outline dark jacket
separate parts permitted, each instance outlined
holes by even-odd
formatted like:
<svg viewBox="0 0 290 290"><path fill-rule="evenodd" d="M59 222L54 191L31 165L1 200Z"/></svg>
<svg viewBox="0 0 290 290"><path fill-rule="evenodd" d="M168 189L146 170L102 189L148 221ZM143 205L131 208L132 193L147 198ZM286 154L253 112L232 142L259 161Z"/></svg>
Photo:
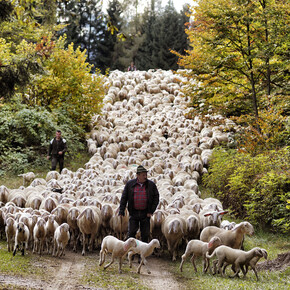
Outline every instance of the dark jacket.
<svg viewBox="0 0 290 290"><path fill-rule="evenodd" d="M67 150L67 144L65 139L61 137L59 142L58 143L55 136L50 142L48 153L48 156L52 155L53 156L58 156L58 152L61 151L63 152L62 156L64 156L64 154Z"/></svg>
<svg viewBox="0 0 290 290"><path fill-rule="evenodd" d="M128 210L130 215L132 215L134 211L134 186L135 186L137 182L137 178L131 180L127 182L123 191L120 203L120 207L119 212L120 215L124 215L125 209L128 202ZM157 187L153 181L149 180L148 179L145 183L146 192L147 198L147 213L149 213L153 214L157 207L159 202L159 193Z"/></svg>

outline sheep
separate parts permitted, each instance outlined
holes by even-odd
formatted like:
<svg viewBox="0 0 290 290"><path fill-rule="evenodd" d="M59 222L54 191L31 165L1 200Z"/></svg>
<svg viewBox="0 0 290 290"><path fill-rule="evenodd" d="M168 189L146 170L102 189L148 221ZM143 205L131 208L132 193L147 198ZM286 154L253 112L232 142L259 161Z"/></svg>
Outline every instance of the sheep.
<svg viewBox="0 0 290 290"><path fill-rule="evenodd" d="M40 217L34 227L33 232L34 245L33 249L33 253L38 252L39 255L41 255L43 251L46 235L46 223L44 219Z"/></svg>
<svg viewBox="0 0 290 290"><path fill-rule="evenodd" d="M113 233L115 236L119 236L121 240L127 235L128 229L129 218L129 214L127 209L125 209L125 215L123 216L119 216L119 207L115 210L114 214L110 220L110 228L111 228Z"/></svg>
<svg viewBox="0 0 290 290"><path fill-rule="evenodd" d="M253 258L247 263L245 263L245 268L244 277L245 277L248 271L248 267L250 266L254 272L256 276L257 280L259 280L258 277L257 272L255 267L260 258L261 257L257 256ZM264 258L267 259L268 255L267 251L265 249L257 248L253 248L256 249L260 249L262 253Z"/></svg>
<svg viewBox="0 0 290 290"><path fill-rule="evenodd" d="M15 221L12 217L8 217L5 222L6 223L5 230L7 240L7 244L8 252L10 252L13 248L13 244L15 240L16 231L16 227L17 225Z"/></svg>
<svg viewBox="0 0 290 290"><path fill-rule="evenodd" d="M95 237L99 230L101 224L101 220L100 215L101 217L100 209L94 206L89 206L84 208L77 218L77 223L81 233L82 233L82 242L83 244L82 255L85 255L86 243L88 235L90 235L89 248L90 251L94 250L93 249L93 245Z"/></svg>
<svg viewBox="0 0 290 290"><path fill-rule="evenodd" d="M221 226L220 227L227 230L232 230L236 225L236 223L234 222L229 222L228 220L224 220L221 222Z"/></svg>
<svg viewBox="0 0 290 290"><path fill-rule="evenodd" d="M21 250L23 257L25 254L25 249L29 248L28 247L29 234L29 230L27 226L22 222L18 222L16 227L15 242L13 254L14 257L16 254L17 249Z"/></svg>
<svg viewBox="0 0 290 290"><path fill-rule="evenodd" d="M5 232L5 218L4 220L5 216L4 211L3 212L2 208L0 208L0 239L2 239L3 235Z"/></svg>
<svg viewBox="0 0 290 290"><path fill-rule="evenodd" d="M115 207L112 204L106 203L107 204L103 204L101 210L101 233L103 237L109 234L111 234L110 221L113 216Z"/></svg>
<svg viewBox="0 0 290 290"><path fill-rule="evenodd" d="M52 247L54 238L54 234L56 229L59 225L55 220L55 216L52 214L50 214L45 224L46 236L46 246L48 254L50 254L52 251Z"/></svg>
<svg viewBox="0 0 290 290"><path fill-rule="evenodd" d="M179 268L182 273L182 271L183 265L187 257L192 254L191 262L192 262L195 272L197 272L197 269L194 260L196 256L201 256L203 259L203 273L206 273L210 265L209 261L210 260L206 258L206 255L207 251L211 251L211 252L216 248L221 245L221 241L219 237L213 236L207 244L207 242L203 242L199 240L194 239L189 241L186 247L185 253L182 256L182 260Z"/></svg>
<svg viewBox="0 0 290 290"><path fill-rule="evenodd" d="M179 243L181 240L186 234L186 221L180 216L174 215L170 215L168 216L167 216L163 224L162 225L162 232L167 242L168 250L169 252L172 256L172 261L176 261L177 252L177 248Z"/></svg>
<svg viewBox="0 0 290 290"><path fill-rule="evenodd" d="M207 252L206 256L209 260L210 259L215 256L219 259L213 262L214 266L214 275L216 272L216 263L218 268L218 272L224 277L224 271L222 271L222 267L224 263L230 264L234 266L235 272L235 273L231 278L238 276L240 269L242 269L245 277L245 270L244 272L243 266L250 263L250 261L254 258L258 258L263 257L263 254L260 248L254 248L248 251L238 250L240 249L234 249L230 247L223 245L221 245L213 251L213 252L210 256Z"/></svg>
<svg viewBox="0 0 290 290"><path fill-rule="evenodd" d="M228 211L220 211L208 209L202 209L199 214L200 217L201 227L203 229L209 226L215 226L219 228L221 223L221 219L224 214L228 213Z"/></svg>
<svg viewBox="0 0 290 290"><path fill-rule="evenodd" d="M66 247L69 241L70 237L69 229L69 225L66 223L64 223L62 224L56 228L54 235L54 243L53 256L59 256L57 257L63 256L65 255L64 250L65 252L65 247Z"/></svg>
<svg viewBox="0 0 290 290"><path fill-rule="evenodd" d="M72 207L69 211L67 217L67 222L69 225L71 233L71 241L73 245L73 251L76 252L77 250L77 243L80 231L79 232L79 228L77 224L77 217L79 216L80 212L80 210L76 207Z"/></svg>
<svg viewBox="0 0 290 290"><path fill-rule="evenodd" d="M8 200L9 192L8 188L6 186L2 185L0 187L0 201L6 204Z"/></svg>
<svg viewBox="0 0 290 290"><path fill-rule="evenodd" d="M49 196L45 198L42 202L39 208L40 209L44 209L49 212L50 212L57 207L58 203L58 201L56 199Z"/></svg>
<svg viewBox="0 0 290 290"><path fill-rule="evenodd" d="M65 204L57 205L57 207L51 211L52 212L50 213L55 215L55 219L58 224L66 223L67 222L67 218L68 212L71 206L72 205L68 204L69 203Z"/></svg>
<svg viewBox="0 0 290 290"><path fill-rule="evenodd" d="M133 248L128 252L128 257L130 269L132 266L132 256L135 254L139 254L141 258L141 261L138 267L137 272L139 275L141 270L142 264L144 264L147 270L147 274L151 274L151 272L148 267L146 257L150 256L153 252L155 248L160 248L160 244L158 240L159 239L154 239L149 242L151 243L147 243L137 240L136 239L137 246Z"/></svg>
<svg viewBox="0 0 290 290"><path fill-rule="evenodd" d="M250 236L254 234L254 229L252 225L248 222L242 222L235 228L231 230L227 230L219 228L214 226L210 226L203 229L200 236L200 240L206 242L207 242L214 236L218 236L221 240L223 245L226 245L235 249L239 249L241 248L243 239L245 234L250 235Z"/></svg>
<svg viewBox="0 0 290 290"><path fill-rule="evenodd" d="M120 240L113 236L110 235L105 237L102 241L100 255L99 267L100 266L105 262L105 257L107 253L111 253L112 257L111 262L104 266L104 270L108 268L111 264L113 264L115 258L118 257L119 259L119 273L121 273L121 271L122 261L125 255L129 252L131 248L136 247L137 247L137 243L135 239L134 238L130 238L124 242Z"/></svg>
<svg viewBox="0 0 290 290"><path fill-rule="evenodd" d="M36 175L32 172L26 172L28 173L20 174L17 176L22 176L23 178L23 186L25 186L30 183L35 179Z"/></svg>
<svg viewBox="0 0 290 290"><path fill-rule="evenodd" d="M13 203L18 207L25 208L26 200L26 198L23 192L21 191L16 191L12 192L12 190L9 195L9 201Z"/></svg>

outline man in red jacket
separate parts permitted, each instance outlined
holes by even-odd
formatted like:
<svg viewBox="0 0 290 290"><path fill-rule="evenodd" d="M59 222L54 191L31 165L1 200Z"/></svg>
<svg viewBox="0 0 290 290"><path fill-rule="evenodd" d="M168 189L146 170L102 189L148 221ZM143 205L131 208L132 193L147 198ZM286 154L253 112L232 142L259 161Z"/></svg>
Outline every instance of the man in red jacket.
<svg viewBox="0 0 290 290"><path fill-rule="evenodd" d="M128 237L135 237L138 230L140 227L141 237L142 241L147 243L149 239L150 233L150 219L157 207L159 202L159 193L157 188L154 182L147 179L147 171L144 167L140 165L137 169L137 178L128 181L125 186L120 202L119 215L124 216L125 209L128 203L129 218L128 233Z"/></svg>

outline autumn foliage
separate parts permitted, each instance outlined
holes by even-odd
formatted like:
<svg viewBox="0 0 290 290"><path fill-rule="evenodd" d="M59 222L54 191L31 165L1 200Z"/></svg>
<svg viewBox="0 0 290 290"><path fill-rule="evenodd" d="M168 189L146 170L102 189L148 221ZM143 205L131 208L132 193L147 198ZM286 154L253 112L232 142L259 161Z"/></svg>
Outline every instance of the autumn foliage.
<svg viewBox="0 0 290 290"><path fill-rule="evenodd" d="M29 97L24 100L27 104L35 106L41 106L50 110L61 109L65 111L68 116L80 125L85 128L89 125L92 115L100 112L102 104L102 98L104 94L103 77L97 70L93 76L90 72L93 67L86 62L86 51L80 51L80 49L74 49L72 44L65 48L65 39L61 38L55 41L47 38L42 38L35 48L38 53L42 56L43 65L46 73L36 76L33 83L29 86L27 90Z"/></svg>

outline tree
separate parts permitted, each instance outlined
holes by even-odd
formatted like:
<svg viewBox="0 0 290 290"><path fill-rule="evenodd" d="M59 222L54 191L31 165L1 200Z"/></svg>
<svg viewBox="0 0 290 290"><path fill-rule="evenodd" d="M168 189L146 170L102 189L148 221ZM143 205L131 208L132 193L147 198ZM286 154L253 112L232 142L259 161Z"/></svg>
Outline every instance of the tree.
<svg viewBox="0 0 290 290"><path fill-rule="evenodd" d="M101 4L101 0L73 0L58 4L58 18L60 23L68 25L63 29L61 31L61 35L66 35L68 44L73 42L75 50L79 45L81 50L86 50L87 54L87 61L97 67L100 65L98 60L100 52L99 45L104 39L105 27L105 22Z"/></svg>
<svg viewBox="0 0 290 290"><path fill-rule="evenodd" d="M288 52L286 48L289 43L285 29L289 23L289 2L270 0L266 1L252 0L216 0L209 2L204 0L200 0L197 7L191 9L192 22L187 30L191 48L185 56L179 55L179 65L191 69L192 75L199 84L198 88L193 88L192 99L193 106L203 103L202 109L214 111L228 115L253 114L257 121L259 114L259 99L263 94L277 91L285 93L280 84L285 84L288 78L286 67L288 62L285 57ZM284 47L284 54L279 48Z"/></svg>
<svg viewBox="0 0 290 290"><path fill-rule="evenodd" d="M109 5L107 10L107 14L105 20L106 25L106 29L104 29L104 38L100 40L99 47L98 64L97 66L101 69L103 73L109 68L112 70L120 68L120 65L118 59L119 58L118 53L120 53L118 45L118 34L121 33L123 21L121 15L123 10L121 5L118 0L109 1Z"/></svg>
<svg viewBox="0 0 290 290"><path fill-rule="evenodd" d="M136 58L138 62L139 69L147 70L151 68L172 69L176 70L178 68L177 63L178 59L177 56L172 54L170 50L176 50L183 53L187 46L186 35L184 31L185 27L184 26L187 17L184 17L184 10L181 14L177 13L171 1L170 0L164 10L155 11L155 2L151 1L151 9L144 16L143 41L139 48Z"/></svg>
<svg viewBox="0 0 290 290"><path fill-rule="evenodd" d="M43 55L42 62L45 69L45 74L39 75L34 78L34 82L27 88L26 92L23 96L23 102L31 106L39 106L51 111L58 109L64 111L62 112L77 124L84 129L88 129L93 114L99 113L102 105L102 98L104 94L103 81L103 77L98 70L94 75L91 74L92 66L86 60L86 50L82 51L78 47L75 51L72 43L65 49L65 39L61 37L55 42L49 37L43 39L35 48ZM49 53L48 58L46 55L47 48L49 48Z"/></svg>
<svg viewBox="0 0 290 290"><path fill-rule="evenodd" d="M20 91L30 82L32 74L43 71L38 60L39 57L33 47L33 43L37 42L41 35L47 34L48 26L41 26L38 21L41 17L45 18L44 14L50 15L54 8L43 7L40 0L29 1L29 0L16 0L11 2L5 1L0 1L0 86L0 101L2 96L2 102L6 102L11 100L17 88ZM57 26L53 25L49 25L49 30L57 30ZM47 24L49 18L47 15Z"/></svg>

